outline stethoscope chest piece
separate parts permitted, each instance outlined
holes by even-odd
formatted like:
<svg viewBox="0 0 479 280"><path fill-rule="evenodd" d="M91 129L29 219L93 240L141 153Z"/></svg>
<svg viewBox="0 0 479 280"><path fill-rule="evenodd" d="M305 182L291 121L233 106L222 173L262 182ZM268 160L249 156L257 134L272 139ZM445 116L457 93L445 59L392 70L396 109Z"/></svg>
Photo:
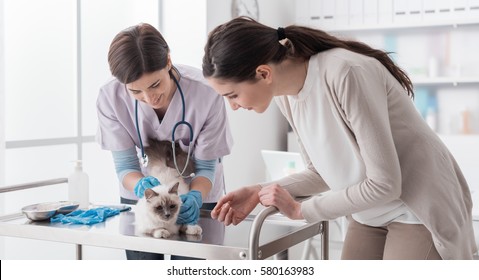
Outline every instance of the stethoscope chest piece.
<svg viewBox="0 0 479 280"><path fill-rule="evenodd" d="M143 154L140 160L141 165L145 168L149 165L148 164L149 160L147 155L145 154Z"/></svg>

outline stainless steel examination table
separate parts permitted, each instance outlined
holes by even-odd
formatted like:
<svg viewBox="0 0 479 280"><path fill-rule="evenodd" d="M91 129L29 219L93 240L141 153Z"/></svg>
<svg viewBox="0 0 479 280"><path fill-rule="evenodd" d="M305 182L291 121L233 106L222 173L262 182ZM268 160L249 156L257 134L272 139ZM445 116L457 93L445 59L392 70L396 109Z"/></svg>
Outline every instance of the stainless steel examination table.
<svg viewBox="0 0 479 280"><path fill-rule="evenodd" d="M328 259L328 222L306 223L302 221L292 221L279 214L276 208L270 207L262 209L258 214L249 216L239 225L226 227L221 223L211 218L209 211L202 211L199 223L203 229L203 234L199 236L192 236L181 234L168 239L158 239L148 236L135 236L134 221L134 206L131 210L109 218L104 222L88 226L56 223L52 223L48 221L38 222L31 221L21 213L0 216L0 236L5 236L52 241L73 244L77 244L77 258L82 259L81 245L133 250L209 259L265 259L271 257L286 259L288 249L293 246L317 235L321 234L321 259Z"/></svg>

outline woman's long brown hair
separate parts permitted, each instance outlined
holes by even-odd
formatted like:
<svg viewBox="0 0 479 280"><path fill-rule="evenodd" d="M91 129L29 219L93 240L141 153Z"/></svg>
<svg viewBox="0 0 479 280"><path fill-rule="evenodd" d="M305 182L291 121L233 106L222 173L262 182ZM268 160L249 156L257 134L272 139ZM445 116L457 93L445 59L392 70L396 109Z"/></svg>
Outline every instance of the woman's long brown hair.
<svg viewBox="0 0 479 280"><path fill-rule="evenodd" d="M396 65L386 52L371 47L358 41L342 40L323 31L307 27L292 25L284 28L284 34L287 39L287 44L278 44L278 33L276 29L264 25L250 18L244 17L239 17L215 28L209 35L205 48L205 54L203 60L203 76L208 77L220 78L238 82L246 81L255 79L255 70L258 65L270 63L279 63L287 58L299 58L307 60L312 56L320 52L335 48L342 48L374 58L383 64L386 68L404 88L409 96L414 97L412 82L406 73Z"/></svg>

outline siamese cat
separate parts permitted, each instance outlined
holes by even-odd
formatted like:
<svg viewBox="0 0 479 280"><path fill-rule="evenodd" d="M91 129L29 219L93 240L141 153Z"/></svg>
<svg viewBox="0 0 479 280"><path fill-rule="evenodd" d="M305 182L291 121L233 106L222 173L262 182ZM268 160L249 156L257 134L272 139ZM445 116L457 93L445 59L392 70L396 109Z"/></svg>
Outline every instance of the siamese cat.
<svg viewBox="0 0 479 280"><path fill-rule="evenodd" d="M146 234L151 235L156 238L167 238L180 232L183 232L190 235L202 235L202 228L198 225L177 225L176 222L181 205L181 200L179 195L189 192L189 185L178 173L174 165L173 150L170 141L158 141L153 139L149 139L149 146L144 150L150 159L147 168L149 175L156 177L160 181L160 185L153 188L145 190L144 197L138 201L135 214L137 234ZM186 163L187 155L176 142L175 151L178 168L183 169ZM185 174L192 174L195 169L193 160L191 158L186 168Z"/></svg>
<svg viewBox="0 0 479 280"><path fill-rule="evenodd" d="M144 197L139 200L136 207L135 217L136 223L135 228L138 234L145 234L150 235L156 238L168 238L173 235L183 232L190 235L202 235L202 228L198 225L179 225L175 223L177 219L181 204L181 200L178 194L179 183L178 182L171 186L160 185L150 189L145 190Z"/></svg>

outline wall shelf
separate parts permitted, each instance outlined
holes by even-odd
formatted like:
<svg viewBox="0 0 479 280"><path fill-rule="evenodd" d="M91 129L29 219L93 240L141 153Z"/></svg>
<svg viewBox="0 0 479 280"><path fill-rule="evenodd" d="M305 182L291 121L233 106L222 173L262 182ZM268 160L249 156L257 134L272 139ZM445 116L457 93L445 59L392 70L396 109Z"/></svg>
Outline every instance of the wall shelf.
<svg viewBox="0 0 479 280"><path fill-rule="evenodd" d="M442 140L449 141L471 141L471 144L474 144L479 143L479 134L448 134L438 133L438 135ZM476 145L475 145L476 147L478 146Z"/></svg>
<svg viewBox="0 0 479 280"><path fill-rule="evenodd" d="M479 25L479 21L476 19L472 20L450 21L442 21L426 22L422 21L418 22L416 21L404 23L392 23L386 24L382 23L352 26L339 26L331 28L326 29L327 32L347 33L361 31L378 31L395 30L410 29L427 28L431 28L435 27L440 28L448 27L453 28L457 28L463 26Z"/></svg>
<svg viewBox="0 0 479 280"><path fill-rule="evenodd" d="M479 84L479 77L437 77L433 78L425 77L411 77L412 82L416 86L441 86L446 85L456 86L460 85Z"/></svg>

